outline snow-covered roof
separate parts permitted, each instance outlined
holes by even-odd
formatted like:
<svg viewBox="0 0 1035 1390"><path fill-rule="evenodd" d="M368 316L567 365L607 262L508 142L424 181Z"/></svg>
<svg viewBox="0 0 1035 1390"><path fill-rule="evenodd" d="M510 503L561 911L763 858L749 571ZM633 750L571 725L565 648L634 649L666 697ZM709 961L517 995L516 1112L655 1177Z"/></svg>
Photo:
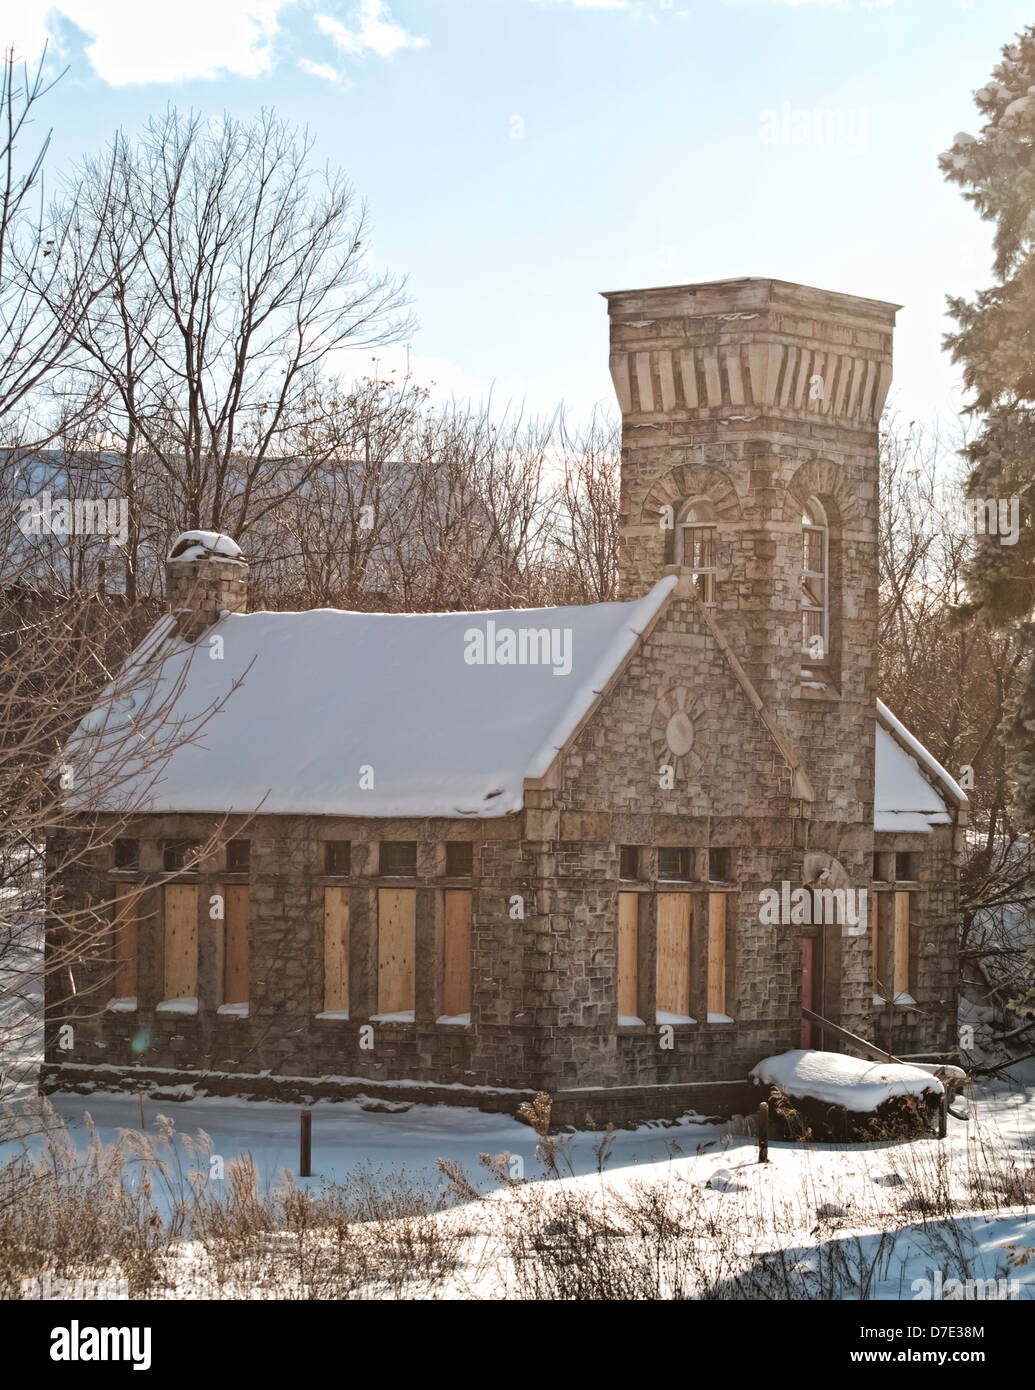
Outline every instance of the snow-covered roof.
<svg viewBox="0 0 1035 1390"><path fill-rule="evenodd" d="M326 609L297 613L227 614L190 647L162 628L151 637L162 653L160 664L116 703L120 733L110 718L90 716L65 752L75 771L73 800L82 808L112 809L113 796L106 788L106 736L125 750L127 718L139 725L142 739L150 738L146 711L165 708L175 692L175 718L189 728L220 703L193 743L171 749L158 772L123 767L116 802L140 811L248 812L386 816L496 817L522 809L524 779L541 777L676 585L669 575L639 601L571 607L416 615L367 614ZM479 641L497 660L477 662Z"/></svg>
<svg viewBox="0 0 1035 1390"><path fill-rule="evenodd" d="M932 1073L919 1067L901 1063L864 1061L848 1055L809 1050L793 1050L761 1060L752 1070L749 1077L762 1084L776 1086L788 1097L812 1099L856 1112L871 1113L881 1104L895 1096L931 1091L938 1095L943 1094L944 1086Z"/></svg>
<svg viewBox="0 0 1035 1390"><path fill-rule="evenodd" d="M875 735L875 781L874 830L929 833L934 825L951 823L946 794L962 806L969 804L966 795L948 773L879 699Z"/></svg>
<svg viewBox="0 0 1035 1390"><path fill-rule="evenodd" d="M180 534L173 543L168 558L171 562L179 561L183 562L206 558L228 561L243 562L244 558L241 550L234 540L225 534L202 530L190 530Z"/></svg>
<svg viewBox="0 0 1035 1390"><path fill-rule="evenodd" d="M135 652L103 702L82 723L64 751L76 774L70 800L81 808L165 812L249 812L375 816L501 816L522 809L524 780L543 775L677 584L669 574L637 601L539 609L427 614L368 614L326 609L297 613L227 614L193 645L179 640L173 619L164 617ZM875 830L926 831L949 820L945 791L967 804L964 792L878 700L875 760ZM212 532L184 532L172 549L184 560L201 554L244 560L232 539ZM478 660L479 641L496 660ZM134 741L148 753L136 759Z"/></svg>

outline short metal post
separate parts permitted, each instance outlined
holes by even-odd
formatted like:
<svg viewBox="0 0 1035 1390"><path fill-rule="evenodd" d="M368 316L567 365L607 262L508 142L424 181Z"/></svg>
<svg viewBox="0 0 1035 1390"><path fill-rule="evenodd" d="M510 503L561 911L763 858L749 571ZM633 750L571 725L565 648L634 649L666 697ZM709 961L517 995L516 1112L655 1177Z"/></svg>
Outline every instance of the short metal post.
<svg viewBox="0 0 1035 1390"><path fill-rule="evenodd" d="M299 1177L311 1177L311 1152L312 1114L310 1110L304 1109L300 1115L300 1154Z"/></svg>

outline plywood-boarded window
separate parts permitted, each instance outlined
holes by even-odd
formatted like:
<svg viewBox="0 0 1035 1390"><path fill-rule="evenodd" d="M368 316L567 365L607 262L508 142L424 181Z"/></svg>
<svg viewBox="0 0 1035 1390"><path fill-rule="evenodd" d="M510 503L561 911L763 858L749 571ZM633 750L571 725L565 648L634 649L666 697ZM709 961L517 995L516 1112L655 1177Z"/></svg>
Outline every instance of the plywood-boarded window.
<svg viewBox="0 0 1035 1390"><path fill-rule="evenodd" d="M112 937L114 967L113 996L117 998L135 998L137 994L137 932L139 893L134 887L122 886L116 889L116 900L113 914Z"/></svg>
<svg viewBox="0 0 1035 1390"><path fill-rule="evenodd" d="M637 963L639 894L631 892L618 893L618 944L617 957L618 979L618 1018L638 1018L638 968Z"/></svg>
<svg viewBox="0 0 1035 1390"><path fill-rule="evenodd" d="M324 888L324 1012L348 1012L349 1006L349 891L347 887L335 885Z"/></svg>
<svg viewBox="0 0 1035 1390"><path fill-rule="evenodd" d="M727 897L722 893L710 893L708 897L707 978L707 1009L709 1018L721 1021L727 1016L726 1003L726 919Z"/></svg>
<svg viewBox="0 0 1035 1390"><path fill-rule="evenodd" d="M415 1009L415 965L416 889L378 889L378 1014L413 1014Z"/></svg>
<svg viewBox="0 0 1035 1390"><path fill-rule="evenodd" d="M905 891L875 893L871 902L871 923L873 986L874 999L884 1002L891 994L898 1002L910 1002L910 893Z"/></svg>
<svg viewBox="0 0 1035 1390"><path fill-rule="evenodd" d="M661 1021L690 1020L690 942L691 898L688 893L659 893L657 897L656 1008Z"/></svg>
<svg viewBox="0 0 1035 1390"><path fill-rule="evenodd" d="M198 887L191 885L167 885L164 890L164 987L163 996L165 1000L197 998L198 970Z"/></svg>
<svg viewBox="0 0 1035 1390"><path fill-rule="evenodd" d="M909 920L910 912L910 894L906 892L895 892L894 897L893 947L893 987L896 999L903 995L908 996L910 984L909 975L910 940Z"/></svg>
<svg viewBox="0 0 1035 1390"><path fill-rule="evenodd" d="M470 1011L472 894L471 890L445 890L444 897L444 952L443 1015L447 1017L466 1016Z"/></svg>
<svg viewBox="0 0 1035 1390"><path fill-rule="evenodd" d="M870 898L870 920L871 942L872 972L872 992L875 999L880 995L879 983L880 973L880 922L879 918L880 894L873 892Z"/></svg>
<svg viewBox="0 0 1035 1390"><path fill-rule="evenodd" d="M249 925L250 903L249 889L247 885L230 885L226 887L224 1000L225 1004L247 1004L249 997Z"/></svg>

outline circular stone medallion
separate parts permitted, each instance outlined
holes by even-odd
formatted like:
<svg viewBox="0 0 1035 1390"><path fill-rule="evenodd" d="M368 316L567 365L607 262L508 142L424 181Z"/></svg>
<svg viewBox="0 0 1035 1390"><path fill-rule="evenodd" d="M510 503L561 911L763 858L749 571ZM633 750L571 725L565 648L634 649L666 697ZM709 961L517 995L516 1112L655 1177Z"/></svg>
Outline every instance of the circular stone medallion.
<svg viewBox="0 0 1035 1390"><path fill-rule="evenodd" d="M665 733L665 740L672 753L678 757L685 756L692 749L694 738L694 732L692 723L688 715L684 711L680 710L671 715L667 723Z"/></svg>

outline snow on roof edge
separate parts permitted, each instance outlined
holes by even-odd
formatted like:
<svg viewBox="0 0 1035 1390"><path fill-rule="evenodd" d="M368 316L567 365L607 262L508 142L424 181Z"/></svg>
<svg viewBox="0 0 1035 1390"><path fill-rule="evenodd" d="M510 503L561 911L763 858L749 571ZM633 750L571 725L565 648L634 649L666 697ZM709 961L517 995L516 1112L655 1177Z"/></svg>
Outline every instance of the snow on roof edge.
<svg viewBox="0 0 1035 1390"><path fill-rule="evenodd" d="M874 830L883 833L916 833L929 834L933 833L933 817L921 812L899 812L874 810Z"/></svg>
<svg viewBox="0 0 1035 1390"><path fill-rule="evenodd" d="M943 784L960 806L969 806L969 799L964 791L939 762L890 710L878 697L876 703L878 718L888 731Z"/></svg>

